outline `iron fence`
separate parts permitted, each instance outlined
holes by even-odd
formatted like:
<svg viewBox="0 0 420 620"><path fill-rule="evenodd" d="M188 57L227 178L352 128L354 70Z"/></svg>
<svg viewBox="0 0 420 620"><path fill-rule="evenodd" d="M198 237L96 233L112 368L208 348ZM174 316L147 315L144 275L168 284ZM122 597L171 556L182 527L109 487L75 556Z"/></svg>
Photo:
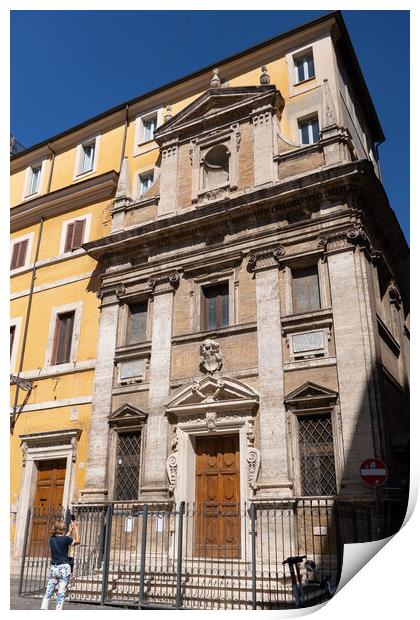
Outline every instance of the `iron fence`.
<svg viewBox="0 0 420 620"><path fill-rule="evenodd" d="M81 543L74 548L74 569L68 592L69 600L139 608L198 609L276 609L315 604L326 599L339 583L343 542L360 542L371 539L371 520L368 507L338 502L332 498L292 498L266 504L213 506L181 503L177 505L140 505L136 503L116 503L103 506L75 506L64 514L35 508L28 512L19 591L21 595L42 597L48 577L49 561L49 537L53 521L62 516L69 522L73 512L79 524Z"/></svg>

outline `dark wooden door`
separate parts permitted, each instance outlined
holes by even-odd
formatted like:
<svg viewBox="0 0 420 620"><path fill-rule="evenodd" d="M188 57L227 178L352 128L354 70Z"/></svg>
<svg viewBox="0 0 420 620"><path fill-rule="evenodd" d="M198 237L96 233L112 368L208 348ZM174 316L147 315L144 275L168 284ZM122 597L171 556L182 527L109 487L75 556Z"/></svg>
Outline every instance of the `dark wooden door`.
<svg viewBox="0 0 420 620"><path fill-rule="evenodd" d="M238 434L196 437L196 474L195 478L196 498L196 508L194 554L201 557L236 558L240 556L240 479L239 456L239 438Z"/></svg>
<svg viewBox="0 0 420 620"><path fill-rule="evenodd" d="M55 460L53 461L42 461L37 463L38 471L34 502L34 514L32 523L31 548L31 552L37 555L49 555L49 549L48 542L54 521L61 515L63 498L64 485L66 470L66 460Z"/></svg>

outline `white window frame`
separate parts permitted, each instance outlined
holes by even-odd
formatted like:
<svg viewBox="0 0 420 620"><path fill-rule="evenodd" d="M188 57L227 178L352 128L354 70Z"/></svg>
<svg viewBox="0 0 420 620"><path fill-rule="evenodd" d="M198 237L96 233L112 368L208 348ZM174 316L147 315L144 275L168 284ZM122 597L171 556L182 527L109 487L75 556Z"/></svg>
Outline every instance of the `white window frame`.
<svg viewBox="0 0 420 620"><path fill-rule="evenodd" d="M80 337L81 325L82 317L83 301L79 301L51 308L47 345L46 349L44 366L52 368L59 367L64 371L72 369L77 359ZM68 313L74 311L74 319L72 339L69 362L61 364L52 364L52 358L54 346L54 340L56 328L57 315Z"/></svg>
<svg viewBox="0 0 420 620"><path fill-rule="evenodd" d="M92 136L84 140L77 146L76 153L76 159L73 180L95 173L97 168L101 136L100 134ZM83 147L89 145L94 143L94 151L93 164L92 169L86 171L82 171L81 167L83 159Z"/></svg>
<svg viewBox="0 0 420 620"><path fill-rule="evenodd" d="M25 200L31 199L41 194L43 188L44 180L46 165L46 159L38 160L34 162L26 168L25 178L22 199ZM36 192L30 192L30 189L32 181L33 172L33 168L40 168L41 169L38 187Z"/></svg>
<svg viewBox="0 0 420 620"><path fill-rule="evenodd" d="M318 113L316 111L312 114L297 118L299 142L301 146L307 146L312 145L317 143L319 139L316 141L314 141L313 136L313 130L312 125L309 126L308 133L310 140L308 143L303 143L302 136L302 132L301 125L309 123L312 121L317 120L318 124L318 133L320 137L321 129Z"/></svg>
<svg viewBox="0 0 420 620"><path fill-rule="evenodd" d="M18 349L19 349L20 335L22 323L22 316L18 317L10 318L10 327L14 327L15 331L13 345L10 357L10 372L12 373L16 371L16 365Z"/></svg>
<svg viewBox="0 0 420 620"><path fill-rule="evenodd" d="M140 113L136 116L134 136L134 156L147 152L156 148L156 144L153 139L145 141L143 140L144 130L144 126L143 121L149 119L154 116L156 116L156 125L155 130L163 124L163 108L160 107L155 109Z"/></svg>
<svg viewBox="0 0 420 620"><path fill-rule="evenodd" d="M139 173L138 177L139 179L139 197L142 198L144 194L148 191L149 188L153 186L154 182L154 170L152 170L148 172ZM143 191L142 190L143 185L146 178L149 179L151 176L151 182L149 186Z"/></svg>
<svg viewBox="0 0 420 620"><path fill-rule="evenodd" d="M141 185L140 178L147 175L152 174L153 178L152 186L156 181L156 171L155 167L146 166L148 167L137 169L134 174L133 181L132 195L135 200L140 200L144 196L140 193L141 191Z"/></svg>
<svg viewBox="0 0 420 620"><path fill-rule="evenodd" d="M295 80L294 85L298 85L303 83L309 80L315 79L316 73L315 61L312 47L310 47L305 50L294 54L293 56L294 66ZM310 76L308 75L304 75L304 79L302 80L299 79L299 75L298 68L297 64L300 60L305 59L311 55L314 68L314 75ZM306 62L306 72L304 67L304 74L308 74L308 66Z"/></svg>
<svg viewBox="0 0 420 620"><path fill-rule="evenodd" d="M89 242L90 234L92 216L92 212L87 214L84 214L78 217L74 217L63 222L62 226L60 242L59 251L59 255L65 255L67 256L73 254L79 250L81 249L73 250L68 252L64 252L67 229L68 225L76 221L85 220L85 226L83 239L83 243ZM84 252L84 250L81 251Z"/></svg>
<svg viewBox="0 0 420 620"><path fill-rule="evenodd" d="M29 267L31 261L33 240L34 236L34 231L25 235L11 239L10 242L10 252L9 265L12 257L13 249L14 245L23 241L28 240L28 244L25 259L25 263L20 267L10 270L10 274L14 275L19 273L25 270Z"/></svg>

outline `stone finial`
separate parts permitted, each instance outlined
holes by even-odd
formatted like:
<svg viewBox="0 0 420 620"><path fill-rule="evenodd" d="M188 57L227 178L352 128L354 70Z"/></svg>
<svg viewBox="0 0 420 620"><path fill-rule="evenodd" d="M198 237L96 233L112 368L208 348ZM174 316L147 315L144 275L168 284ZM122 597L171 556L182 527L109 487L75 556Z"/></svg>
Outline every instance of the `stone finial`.
<svg viewBox="0 0 420 620"><path fill-rule="evenodd" d="M324 130L329 127L336 126L337 124L337 118L332 96L327 77L323 81L322 89L323 93L322 121L322 129Z"/></svg>
<svg viewBox="0 0 420 620"><path fill-rule="evenodd" d="M116 192L115 199L122 199L130 197L130 182L128 162L128 158L124 156L121 166Z"/></svg>
<svg viewBox="0 0 420 620"><path fill-rule="evenodd" d="M172 119L172 106L167 104L166 109L164 116L164 122L166 123Z"/></svg>
<svg viewBox="0 0 420 620"><path fill-rule="evenodd" d="M214 69L213 70L213 76L210 82L210 86L213 88L217 88L220 87L221 83L221 81L218 75L219 70L220 69L216 68Z"/></svg>
<svg viewBox="0 0 420 620"><path fill-rule="evenodd" d="M262 85L269 85L270 83L270 77L268 73L267 68L264 64L261 68L260 83Z"/></svg>

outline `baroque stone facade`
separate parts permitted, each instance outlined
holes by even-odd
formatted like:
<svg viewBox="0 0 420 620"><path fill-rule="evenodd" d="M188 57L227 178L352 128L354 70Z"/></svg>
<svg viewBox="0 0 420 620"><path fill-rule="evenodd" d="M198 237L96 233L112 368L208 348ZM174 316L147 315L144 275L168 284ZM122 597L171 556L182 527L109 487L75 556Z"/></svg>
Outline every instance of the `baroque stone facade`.
<svg viewBox="0 0 420 620"><path fill-rule="evenodd" d="M322 85L322 132L314 147L285 146L279 124L284 106L283 96L264 76L261 85L245 87L215 86L217 71L208 90L178 114L168 116L154 136L161 149L157 219L133 226L127 215L143 208L142 201L124 210L117 200L113 215L119 222L111 234L84 247L103 267L99 352L96 369L89 459L82 502L112 500L114 455L109 418L125 404L145 410L137 496L124 498L139 501L198 501L195 474L197 437L239 434L240 470L240 501L273 501L280 498L336 494L373 502L374 494L359 478L360 463L373 455L387 462L394 485L403 496L405 480L392 438L392 411L387 411L385 381L391 382L403 408L404 392L403 312L400 290L395 282L405 277L399 249L392 252L382 231L395 225L380 182L371 163L356 156L349 133L339 125L327 79ZM142 303L148 327L142 338L128 349L125 340L132 305ZM117 369L125 359L146 361L138 382L124 384ZM382 353L391 339L399 373L396 377ZM392 321L385 321L386 305L392 305ZM407 440L407 428L402 424L400 441ZM293 175L287 169L293 160Z"/></svg>

